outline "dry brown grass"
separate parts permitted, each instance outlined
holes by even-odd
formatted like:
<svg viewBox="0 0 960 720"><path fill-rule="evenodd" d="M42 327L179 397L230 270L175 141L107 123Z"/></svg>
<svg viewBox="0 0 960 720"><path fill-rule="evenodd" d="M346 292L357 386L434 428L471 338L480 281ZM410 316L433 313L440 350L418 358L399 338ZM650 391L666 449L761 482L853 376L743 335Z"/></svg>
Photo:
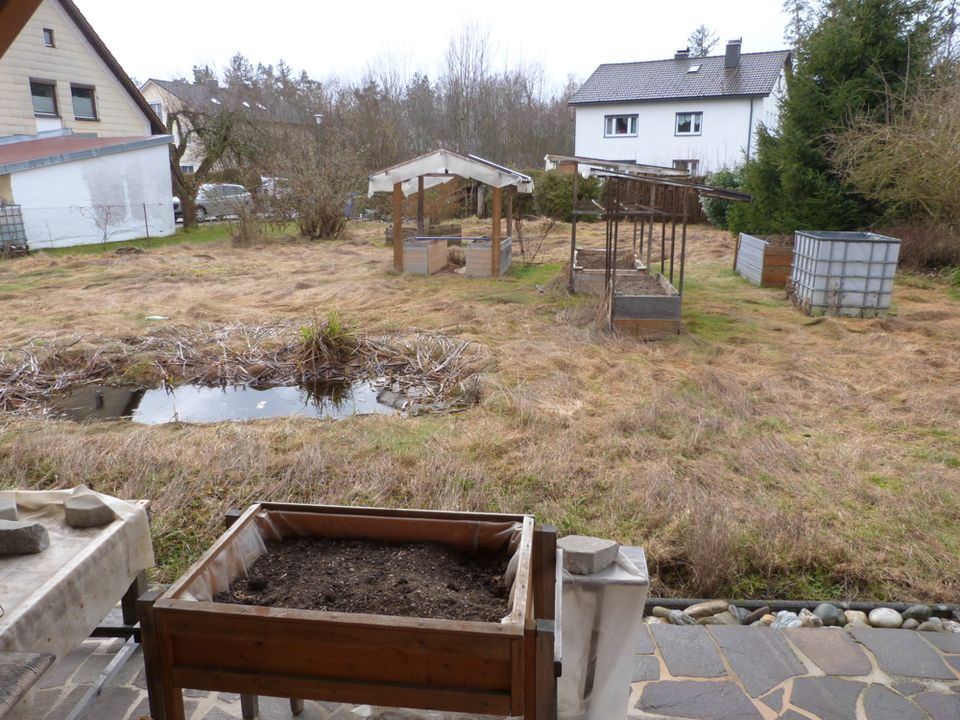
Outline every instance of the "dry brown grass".
<svg viewBox="0 0 960 720"><path fill-rule="evenodd" d="M825 320L815 323L793 309L781 292L754 288L729 273L733 240L706 227L692 230L683 335L674 341L645 344L597 331L591 302L569 297L551 281L568 253L562 225L544 243L548 264L499 280L472 280L447 273L427 279L395 275L379 224L356 224L344 241L321 244L277 243L257 248L232 248L228 242L166 248L131 256L33 257L0 263L0 347L94 336L121 338L151 331L146 315L167 315L177 325L296 323L334 310L366 334L421 330L478 342L493 356L479 407L456 415L409 418L368 416L339 421L268 420L242 424L143 426L9 418L0 421L0 475L7 486L64 487L84 482L109 493L153 499L160 578L170 579L219 532L223 510L260 499L530 512L568 532L589 532L645 545L657 592L686 595L861 597L960 600L960 304L944 285L916 276L902 276L895 293L895 315L883 320ZM580 227L585 242L599 247L602 225Z"/></svg>

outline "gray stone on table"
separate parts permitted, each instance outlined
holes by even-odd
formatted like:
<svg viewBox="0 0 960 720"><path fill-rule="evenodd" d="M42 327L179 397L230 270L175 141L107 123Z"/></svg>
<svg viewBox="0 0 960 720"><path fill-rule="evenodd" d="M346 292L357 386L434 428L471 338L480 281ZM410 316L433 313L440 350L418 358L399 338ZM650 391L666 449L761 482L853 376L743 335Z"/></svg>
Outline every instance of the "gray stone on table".
<svg viewBox="0 0 960 720"><path fill-rule="evenodd" d="M806 608L802 608L797 616L800 621L801 627L810 628L818 628L823 627L823 622L821 618Z"/></svg>
<svg viewBox="0 0 960 720"><path fill-rule="evenodd" d="M932 613L931 609L928 605L916 604L903 611L902 615L905 620L913 619L920 623L924 622L930 619Z"/></svg>
<svg viewBox="0 0 960 720"><path fill-rule="evenodd" d="M729 607L729 603L725 600L710 600L704 602L695 604L688 607L684 610L685 613L696 619L707 616L715 615L724 611L728 611Z"/></svg>
<svg viewBox="0 0 960 720"><path fill-rule="evenodd" d="M790 627L800 627L801 623L798 614L790 611L780 611L776 613L775 618L771 625L772 628L778 629Z"/></svg>
<svg viewBox="0 0 960 720"><path fill-rule="evenodd" d="M780 632L764 627L732 627L714 626L707 629L719 646L748 693L754 697L759 697L788 678L806 674L806 669L793 652Z"/></svg>
<svg viewBox="0 0 960 720"><path fill-rule="evenodd" d="M868 615L868 621L871 626L876 628L893 629L899 628L903 622L903 618L898 611L888 608L881 608L874 608Z"/></svg>
<svg viewBox="0 0 960 720"><path fill-rule="evenodd" d="M872 684L864 691L863 702L866 720L925 720L925 715L916 705L892 690L882 685Z"/></svg>
<svg viewBox="0 0 960 720"><path fill-rule="evenodd" d="M725 611L712 616L714 622L711 624L720 625L736 625L738 626L742 624L740 618L729 611Z"/></svg>
<svg viewBox="0 0 960 720"><path fill-rule="evenodd" d="M927 642L935 646L943 653L956 654L960 654L960 634L940 632L938 633L931 632L929 633L924 633L922 637Z"/></svg>
<svg viewBox="0 0 960 720"><path fill-rule="evenodd" d="M700 626L682 627L667 625L652 626L653 636L660 650L660 654L664 661L670 674L675 677L712 678L725 676L727 672L716 646L709 635L706 628Z"/></svg>
<svg viewBox="0 0 960 720"><path fill-rule="evenodd" d="M677 610L671 610L668 619L670 624L680 626L696 624L696 620L684 612Z"/></svg>
<svg viewBox="0 0 960 720"><path fill-rule="evenodd" d="M847 623L843 611L830 603L821 603L812 611L821 621L823 625L828 627L835 626L841 626Z"/></svg>
<svg viewBox="0 0 960 720"><path fill-rule="evenodd" d="M16 502L10 498L0 498L0 519L12 521L19 521L19 512Z"/></svg>
<svg viewBox="0 0 960 720"><path fill-rule="evenodd" d="M845 618L846 624L856 626L869 626L868 617L865 612L853 610L847 610L843 613Z"/></svg>
<svg viewBox="0 0 960 720"><path fill-rule="evenodd" d="M636 706L640 710L668 717L689 718L710 718L710 720L761 720L762 716L752 703L736 684L730 681L663 681L651 683L645 686Z"/></svg>
<svg viewBox="0 0 960 720"><path fill-rule="evenodd" d="M818 717L831 720L857 720L857 699L865 686L863 682L824 677L806 677L796 679L793 684L790 703L797 708L808 712Z"/></svg>
<svg viewBox="0 0 960 720"><path fill-rule="evenodd" d="M739 624L746 624L746 619L752 614L748 609L731 604L728 609L733 616L737 618Z"/></svg>
<svg viewBox="0 0 960 720"><path fill-rule="evenodd" d="M774 691L762 697L761 701L773 710L777 712L781 711L783 704L784 690L783 688L779 688Z"/></svg>
<svg viewBox="0 0 960 720"><path fill-rule="evenodd" d="M909 618L903 621L901 628L905 630L917 630L921 623L915 619Z"/></svg>
<svg viewBox="0 0 960 720"><path fill-rule="evenodd" d="M853 636L873 653L880 668L888 674L933 679L957 679L952 671L945 665L940 654L923 639L928 636L914 631L867 628L857 628L852 631Z"/></svg>
<svg viewBox="0 0 960 720"><path fill-rule="evenodd" d="M640 682L660 679L660 667L658 659L654 656L650 655L634 655L633 662L631 682Z"/></svg>
<svg viewBox="0 0 960 720"><path fill-rule="evenodd" d="M818 629L798 628L784 631L788 639L807 657L827 675L844 676L859 676L871 674L872 669L871 663L861 648L846 632L823 628Z"/></svg>
<svg viewBox="0 0 960 720"><path fill-rule="evenodd" d="M770 613L770 606L763 606L749 613L743 621L743 625L749 625L759 620Z"/></svg>
<svg viewBox="0 0 960 720"><path fill-rule="evenodd" d="M641 627L634 650L635 654L652 654L655 650L648 626L645 625Z"/></svg>
<svg viewBox="0 0 960 720"><path fill-rule="evenodd" d="M918 631L925 632L931 632L946 633L941 619L937 617L933 617L928 620L920 624L917 628Z"/></svg>
<svg viewBox="0 0 960 720"><path fill-rule="evenodd" d="M620 545L614 541L595 537L576 535L569 535L558 540L558 545L563 551L563 563L566 570L575 575L586 575L596 573L604 569L614 562L617 557Z"/></svg>
<svg viewBox="0 0 960 720"><path fill-rule="evenodd" d="M65 499L64 504L65 518L68 525L75 528L84 528L99 527L107 524L116 519L116 514L105 502L95 495L78 495Z"/></svg>
<svg viewBox="0 0 960 720"><path fill-rule="evenodd" d="M0 555L22 555L39 553L49 547L50 542L48 532L44 526L37 522L0 520Z"/></svg>
<svg viewBox="0 0 960 720"><path fill-rule="evenodd" d="M654 606L651 610L650 614L654 617L668 619L669 617L670 609L662 606Z"/></svg>
<svg viewBox="0 0 960 720"><path fill-rule="evenodd" d="M923 692L913 698L930 716L932 720L957 720L960 716L960 695L947 695L931 692Z"/></svg>

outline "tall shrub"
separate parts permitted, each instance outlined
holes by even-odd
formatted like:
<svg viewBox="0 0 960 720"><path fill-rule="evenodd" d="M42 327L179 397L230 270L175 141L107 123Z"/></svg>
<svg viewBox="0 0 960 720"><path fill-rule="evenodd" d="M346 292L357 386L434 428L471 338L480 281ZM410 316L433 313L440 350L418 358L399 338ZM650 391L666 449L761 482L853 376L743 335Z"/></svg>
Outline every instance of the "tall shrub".
<svg viewBox="0 0 960 720"><path fill-rule="evenodd" d="M798 228L851 229L867 225L883 211L881 204L856 192L832 166L830 137L841 131L853 115L883 120L890 113L890 97L900 97L904 87L930 74L941 29L936 0L827 0L815 28L797 41L795 70L788 79L788 93L781 107L780 128L760 130L756 158L744 168L744 189L753 195L755 202L731 209L731 229L762 233L791 232Z"/></svg>
<svg viewBox="0 0 960 720"><path fill-rule="evenodd" d="M734 202L713 197L702 197L701 204L708 221L715 226L722 229L728 229L729 212ZM723 168L706 176L705 183L713 187L734 190L741 190L743 185L743 170L742 165L734 168Z"/></svg>

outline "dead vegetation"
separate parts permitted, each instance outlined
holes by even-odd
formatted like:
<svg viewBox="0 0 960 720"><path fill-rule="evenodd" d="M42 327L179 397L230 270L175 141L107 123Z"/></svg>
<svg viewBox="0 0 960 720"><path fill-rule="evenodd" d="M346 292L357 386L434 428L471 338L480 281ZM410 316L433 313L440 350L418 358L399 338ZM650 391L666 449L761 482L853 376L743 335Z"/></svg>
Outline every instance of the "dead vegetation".
<svg viewBox="0 0 960 720"><path fill-rule="evenodd" d="M365 338L346 326L335 311L325 319L303 324L293 322L255 326L241 324L161 327L145 335L119 338L86 337L50 344L36 343L0 353L0 410L20 416L43 416L55 394L90 384L126 383L149 387L182 385L274 387L381 378L395 391L416 397L421 411L446 412L474 405L479 395L479 372L489 364L489 356L479 345L434 334L412 332Z"/></svg>
<svg viewBox="0 0 960 720"><path fill-rule="evenodd" d="M104 373L138 374L142 357L120 368L107 353L119 339L193 330L209 341L208 328L287 326L277 347L300 344L304 318L325 318L336 307L363 336L412 343L411 327L454 344L469 343L460 360L484 378L480 402L470 412L409 418L370 416L335 422L286 419L190 426L91 425L7 415L0 419L0 473L6 486L48 488L88 483L105 492L154 500L158 578L171 580L221 532L223 511L261 499L535 513L563 531L604 535L645 546L657 595L960 600L960 294L939 278L901 273L894 293L894 314L883 320L824 319L814 324L790 306L781 291L757 289L732 274L732 238L704 227L690 232L683 335L675 341L645 344L595 331L589 320L595 304L569 295L554 281L568 252L563 224L544 242L545 265L515 268L504 280L470 279L451 274L420 278L393 275L381 223L350 224L350 240L321 244L278 243L261 250L230 247L228 242L170 247L134 256L33 257L0 263L0 347L34 347L39 364L51 353L80 353L70 339L99 337ZM387 353L426 375L453 352L424 345ZM603 227L581 224L577 235L587 247L601 247ZM163 329L143 318L156 313L172 317ZM98 356L85 348L77 366Z"/></svg>

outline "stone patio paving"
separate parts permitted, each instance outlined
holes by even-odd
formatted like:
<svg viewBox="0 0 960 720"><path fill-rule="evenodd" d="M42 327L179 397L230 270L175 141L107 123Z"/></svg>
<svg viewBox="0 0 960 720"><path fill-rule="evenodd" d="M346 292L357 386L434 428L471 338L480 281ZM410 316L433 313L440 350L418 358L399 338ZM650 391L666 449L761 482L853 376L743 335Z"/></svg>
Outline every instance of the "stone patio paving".
<svg viewBox="0 0 960 720"><path fill-rule="evenodd" d="M633 660L633 684L630 700L631 718L678 718L708 720L960 720L960 634L922 633L907 630L773 629L759 627L646 625ZM123 645L120 640L88 640L44 678L36 697L35 709L27 716L39 720L63 720ZM86 716L89 720L139 720L149 712L139 649L92 705ZM231 720L241 717L239 697L232 694L185 691L188 720ZM441 718L440 713L372 713L365 708L307 701L302 720L358 720L362 718ZM260 717L264 720L292 719L286 700L260 698Z"/></svg>

